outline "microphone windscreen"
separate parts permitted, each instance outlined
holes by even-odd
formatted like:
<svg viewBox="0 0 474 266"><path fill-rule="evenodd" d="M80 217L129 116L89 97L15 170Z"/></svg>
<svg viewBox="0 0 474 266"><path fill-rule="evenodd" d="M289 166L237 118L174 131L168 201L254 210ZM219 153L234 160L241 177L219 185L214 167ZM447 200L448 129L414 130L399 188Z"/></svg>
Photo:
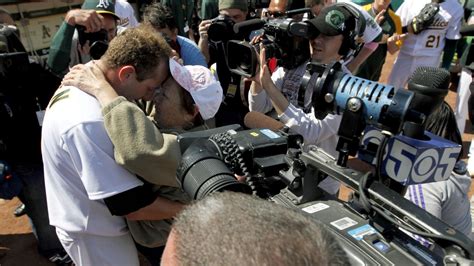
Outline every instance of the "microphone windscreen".
<svg viewBox="0 0 474 266"><path fill-rule="evenodd" d="M408 90L413 91L415 94L409 107L428 116L436 109L437 109L444 100L444 97L447 95L450 82L450 74L447 70L440 68L423 66L417 68L410 78L408 84Z"/></svg>
<svg viewBox="0 0 474 266"><path fill-rule="evenodd" d="M245 126L252 129L255 128L266 128L270 129L274 131L278 131L284 127L283 123L274 119L269 116L266 115L259 112L252 111L248 113L247 113L244 118L244 122Z"/></svg>

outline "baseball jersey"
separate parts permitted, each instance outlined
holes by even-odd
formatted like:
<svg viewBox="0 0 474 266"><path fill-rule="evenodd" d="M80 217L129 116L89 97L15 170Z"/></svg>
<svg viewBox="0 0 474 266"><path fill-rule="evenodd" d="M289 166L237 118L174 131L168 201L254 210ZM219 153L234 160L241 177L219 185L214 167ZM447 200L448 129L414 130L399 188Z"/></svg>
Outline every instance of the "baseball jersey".
<svg viewBox="0 0 474 266"><path fill-rule="evenodd" d="M96 99L74 87L62 87L53 97L46 112L42 132L42 152L44 168L44 173L50 224L65 231L75 233L84 233L103 236L117 236L129 233L124 218L120 216L113 216L102 199L115 195L143 184L140 180L115 162L113 145L105 129L100 106Z"/></svg>
<svg viewBox="0 0 474 266"><path fill-rule="evenodd" d="M445 39L460 39L461 37L460 33L459 33L464 12L462 7L457 0L447 0L440 4L440 8L439 11L431 25L426 29L417 35L409 34L403 44L401 49L401 53L414 56L440 56L443 50L445 43ZM401 18L402 26L406 26L422 9L426 4L432 2L429 0L405 0L396 13Z"/></svg>

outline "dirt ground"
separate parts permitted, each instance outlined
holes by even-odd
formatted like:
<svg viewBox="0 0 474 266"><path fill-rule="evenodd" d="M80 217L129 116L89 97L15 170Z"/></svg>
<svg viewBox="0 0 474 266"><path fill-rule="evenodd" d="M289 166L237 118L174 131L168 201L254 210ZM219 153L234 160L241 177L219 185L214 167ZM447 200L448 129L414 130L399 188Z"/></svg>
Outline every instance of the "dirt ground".
<svg viewBox="0 0 474 266"><path fill-rule="evenodd" d="M18 207L19 201L15 199L8 201L0 199L0 266L15 266L34 265L43 266L54 265L38 254L37 249L36 241L32 233L28 220L26 216L17 218L12 214L17 205ZM391 69L395 56L388 56L380 82L385 82ZM463 133L463 139L465 142L465 150L467 150L471 139L473 136L473 132L471 126L467 126L466 129L467 133ZM450 104L454 105L455 101L455 93L450 92L447 99ZM142 265L148 265L142 258L141 261ZM474 190L472 187L471 189L471 195Z"/></svg>

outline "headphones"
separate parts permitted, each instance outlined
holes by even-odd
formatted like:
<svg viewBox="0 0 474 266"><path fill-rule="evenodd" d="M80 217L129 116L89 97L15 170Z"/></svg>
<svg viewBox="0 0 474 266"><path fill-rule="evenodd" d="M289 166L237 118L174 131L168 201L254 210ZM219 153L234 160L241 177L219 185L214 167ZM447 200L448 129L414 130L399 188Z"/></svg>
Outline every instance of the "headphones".
<svg viewBox="0 0 474 266"><path fill-rule="evenodd" d="M358 41L363 37L366 26L366 20L365 18L358 9L349 4L343 3L335 3L334 5L342 7L346 9L355 19L355 25L354 29L347 34L342 35L344 38L338 53L344 57L342 58L347 58L351 55L356 51L361 48L363 42Z"/></svg>

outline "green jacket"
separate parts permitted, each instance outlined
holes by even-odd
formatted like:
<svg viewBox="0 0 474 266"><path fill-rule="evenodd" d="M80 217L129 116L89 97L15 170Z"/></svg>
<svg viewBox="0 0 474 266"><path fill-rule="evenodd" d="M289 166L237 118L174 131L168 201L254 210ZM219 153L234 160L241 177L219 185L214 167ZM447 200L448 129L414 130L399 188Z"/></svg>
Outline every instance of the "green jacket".
<svg viewBox="0 0 474 266"><path fill-rule="evenodd" d="M128 101L123 97L119 97L102 109L106 130L114 146L114 155L117 162L131 172L136 174L152 184L167 186L179 187L175 177L177 168L181 158L179 146L176 140L176 136L171 134L162 134L155 125L136 104Z"/></svg>
<svg viewBox="0 0 474 266"><path fill-rule="evenodd" d="M65 75L69 71L69 67L71 67L77 64L84 64L90 61L91 57L88 55L81 55L77 49L78 45L78 35L75 27L70 25L63 21L60 27L54 36L52 40L47 61L47 66L51 69L53 73L61 77Z"/></svg>
<svg viewBox="0 0 474 266"><path fill-rule="evenodd" d="M154 188L155 192L161 197L184 203L190 202L189 196L179 188L176 179L176 171L181 158L180 150L175 135L169 134L162 134L152 121L145 115L144 111L134 103L128 101L123 97L119 97L102 109L105 127L110 138L114 146L114 154L116 162L124 167L131 172L137 174L145 180L156 185ZM169 233L171 229L172 219L167 220L151 221L135 221L127 220L129 229L135 241L144 246L151 247L164 246Z"/></svg>

